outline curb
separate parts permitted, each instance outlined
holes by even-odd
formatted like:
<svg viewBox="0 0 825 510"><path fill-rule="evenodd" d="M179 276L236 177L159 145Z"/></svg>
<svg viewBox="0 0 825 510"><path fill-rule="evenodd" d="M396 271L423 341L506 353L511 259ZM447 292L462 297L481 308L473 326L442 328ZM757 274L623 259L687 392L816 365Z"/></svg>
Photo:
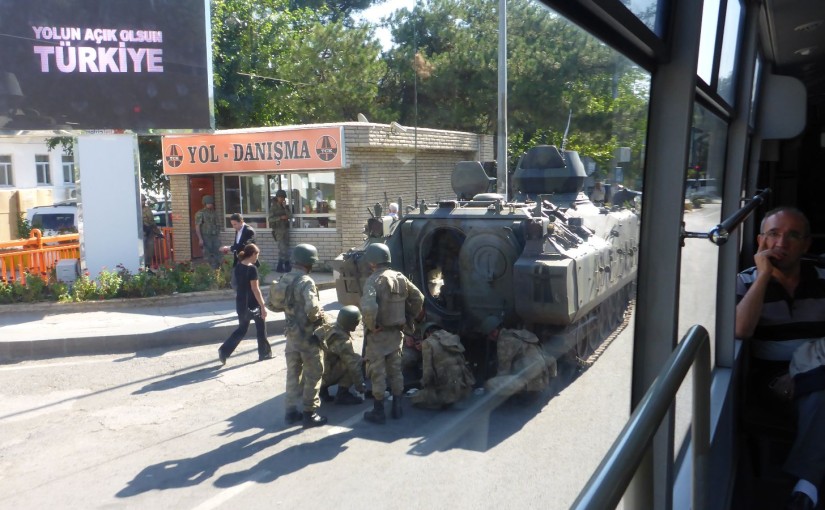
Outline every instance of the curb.
<svg viewBox="0 0 825 510"><path fill-rule="evenodd" d="M74 356L132 353L148 349L161 348L169 351L192 346L214 344L216 348L237 328L237 319L233 312L223 323L205 326L201 323L193 323L163 331L143 332L105 336L58 338L18 341L0 341L0 364L9 364L27 360L38 360ZM209 291L143 298L131 298L75 303L25 303L0 306L0 315L36 312L47 312L51 315L66 313L89 312L130 307L145 308L219 301L230 301L234 299L234 290ZM283 313L272 312L272 320L267 320L267 336L283 334L285 323ZM316 283L319 290L335 289L334 280ZM254 326L244 338L255 338Z"/></svg>
<svg viewBox="0 0 825 510"><path fill-rule="evenodd" d="M234 299L235 293L230 289L174 294L142 298L120 298L105 300L63 303L53 302L18 303L0 305L0 315L9 314L18 314L30 312L49 312L53 314L70 313L107 310L129 307L139 308L143 307L193 304L205 302L229 300ZM335 281L322 282L315 284L319 291L335 288Z"/></svg>

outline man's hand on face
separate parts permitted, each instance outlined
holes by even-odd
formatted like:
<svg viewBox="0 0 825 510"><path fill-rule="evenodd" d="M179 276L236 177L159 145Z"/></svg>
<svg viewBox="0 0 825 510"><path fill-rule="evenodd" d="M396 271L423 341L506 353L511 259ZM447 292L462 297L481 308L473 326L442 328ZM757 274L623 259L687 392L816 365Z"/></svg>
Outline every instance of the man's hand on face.
<svg viewBox="0 0 825 510"><path fill-rule="evenodd" d="M758 250L754 257L758 273L764 273L771 274L773 273L777 262L780 262L787 254L785 249L776 247L768 248L767 243L767 236L760 234L758 238L759 242Z"/></svg>

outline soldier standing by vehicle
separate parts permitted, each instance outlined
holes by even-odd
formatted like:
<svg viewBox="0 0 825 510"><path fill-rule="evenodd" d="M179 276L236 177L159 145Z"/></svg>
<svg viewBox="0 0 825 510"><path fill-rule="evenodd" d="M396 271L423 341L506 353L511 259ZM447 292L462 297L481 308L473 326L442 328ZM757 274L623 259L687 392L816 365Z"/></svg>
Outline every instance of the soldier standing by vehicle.
<svg viewBox="0 0 825 510"><path fill-rule="evenodd" d="M358 392L363 392L365 388L361 370L362 364L362 357L354 351L350 333L356 329L361 320L361 314L357 307L350 305L341 308L335 324L326 324L317 330L314 335L320 340L324 354L324 371L321 383L320 398L325 401L333 401L340 405L356 405L362 403L363 399L350 393L350 387L355 385ZM338 384L338 390L334 397L329 394L328 387Z"/></svg>
<svg viewBox="0 0 825 510"><path fill-rule="evenodd" d="M361 303L361 308L365 325L367 330L365 335L367 372L372 384L372 390L374 398L374 409L364 413L365 421L382 424L386 421L384 409L384 393L388 379L392 390L393 400L391 415L395 420L402 417L401 403L404 384L401 363L401 349L403 338L403 328L421 315L423 311L423 295L419 289L402 274L389 268L391 257L389 249L385 244L371 244L366 249L364 258L373 272L365 283Z"/></svg>
<svg viewBox="0 0 825 510"><path fill-rule="evenodd" d="M163 236L154 219L154 214L150 208L148 196L143 198L142 217L144 252L144 262L147 270L151 270L155 251L155 238Z"/></svg>
<svg viewBox="0 0 825 510"><path fill-rule="evenodd" d="M412 403L418 406L437 409L445 407L461 400L470 394L475 383L475 379L466 365L466 361L463 354L465 350L458 335L445 331L436 324L428 323L421 328L424 333L424 340L422 341L423 371L421 382L422 388L412 396Z"/></svg>
<svg viewBox="0 0 825 510"><path fill-rule="evenodd" d="M203 250L204 257L213 269L219 268L222 257L220 253L220 244L219 239L220 221L214 205L214 198L210 195L205 195L202 199L203 208L196 213L194 219L195 232L198 238L200 248Z"/></svg>
<svg viewBox="0 0 825 510"><path fill-rule="evenodd" d="M285 352L287 371L285 421L289 424L302 420L304 428L317 427L325 424L328 420L316 412L320 405L319 391L323 370L320 341L312 334L323 323L324 314L319 303L319 295L314 282L309 276L313 266L318 260L317 248L309 244L299 244L293 251L293 269L272 286L268 305L270 309L277 311L284 310L286 322L286 345ZM303 406L303 414L297 408L300 401Z"/></svg>
<svg viewBox="0 0 825 510"><path fill-rule="evenodd" d="M291 271L291 267L289 261L289 232L291 212L286 203L286 197L287 195L285 190L278 190L276 193L276 198L270 210L269 222L272 229L272 234L278 248L278 262L276 272L282 273Z"/></svg>
<svg viewBox="0 0 825 510"><path fill-rule="evenodd" d="M485 385L486 389L506 396L511 396L520 392L539 392L548 386L550 377L555 377L557 372L556 360L543 352L538 338L532 332L525 330L505 329L501 328L501 319L494 316L488 316L481 324L481 332L491 341L497 342L497 375L487 381Z"/></svg>

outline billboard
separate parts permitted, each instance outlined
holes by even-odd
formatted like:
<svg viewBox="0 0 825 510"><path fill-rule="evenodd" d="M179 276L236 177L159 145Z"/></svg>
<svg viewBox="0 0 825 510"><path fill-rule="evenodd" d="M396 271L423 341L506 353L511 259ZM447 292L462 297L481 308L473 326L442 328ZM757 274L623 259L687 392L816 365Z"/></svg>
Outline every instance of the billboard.
<svg viewBox="0 0 825 510"><path fill-rule="evenodd" d="M282 172L300 170L333 170L346 166L343 139L343 127L325 127L236 131L202 135L180 136L164 136L162 140L164 174L169 175L250 172Z"/></svg>
<svg viewBox="0 0 825 510"><path fill-rule="evenodd" d="M0 0L0 131L39 130L127 130L138 132L173 130L206 130L214 128L211 99L211 57L207 0Z"/></svg>

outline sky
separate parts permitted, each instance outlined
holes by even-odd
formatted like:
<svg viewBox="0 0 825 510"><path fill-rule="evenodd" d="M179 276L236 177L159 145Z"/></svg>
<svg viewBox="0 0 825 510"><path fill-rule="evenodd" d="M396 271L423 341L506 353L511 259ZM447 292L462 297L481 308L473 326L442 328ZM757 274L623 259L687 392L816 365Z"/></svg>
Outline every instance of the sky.
<svg viewBox="0 0 825 510"><path fill-rule="evenodd" d="M402 8L406 8L412 10L415 4L415 0L386 0L385 2L374 5L361 13L360 17L375 24L379 24L382 18L386 17L393 12ZM376 36L381 43L384 50L389 49L392 45L392 38L389 29L380 27L376 29Z"/></svg>

